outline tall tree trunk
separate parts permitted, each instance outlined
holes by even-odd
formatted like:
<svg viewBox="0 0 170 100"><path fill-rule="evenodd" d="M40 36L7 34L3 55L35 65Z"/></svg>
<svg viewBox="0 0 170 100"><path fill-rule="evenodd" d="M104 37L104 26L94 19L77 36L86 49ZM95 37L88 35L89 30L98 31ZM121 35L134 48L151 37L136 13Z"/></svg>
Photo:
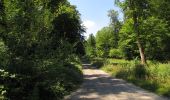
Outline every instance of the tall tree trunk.
<svg viewBox="0 0 170 100"><path fill-rule="evenodd" d="M145 65L146 64L146 60L144 52L144 48L142 47L140 39L138 37L137 41L137 44L139 49L141 60L141 64Z"/></svg>
<svg viewBox="0 0 170 100"><path fill-rule="evenodd" d="M138 15L135 11L133 15L134 25L134 29L136 33L137 38L136 36L137 40L137 44L139 51L141 59L141 64L145 65L146 64L146 60L144 52L144 49L141 42L140 37L140 33L138 27L139 26L138 19Z"/></svg>

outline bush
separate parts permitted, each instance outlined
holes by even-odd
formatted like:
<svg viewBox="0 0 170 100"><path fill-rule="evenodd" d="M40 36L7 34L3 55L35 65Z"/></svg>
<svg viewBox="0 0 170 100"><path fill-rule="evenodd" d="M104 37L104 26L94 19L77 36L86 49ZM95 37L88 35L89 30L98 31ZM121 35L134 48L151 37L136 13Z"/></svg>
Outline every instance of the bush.
<svg viewBox="0 0 170 100"><path fill-rule="evenodd" d="M0 87L1 93L0 98L5 98L13 100L18 100L19 97L20 99L21 100L48 100L46 99L55 100L59 100L63 98L64 96L69 94L72 90L76 89L79 84L81 84L83 78L81 68L80 70L80 66L74 64L66 63L64 65L60 64L56 65L51 65L49 66L45 69L40 71L34 75L31 76L27 75L20 75L10 74L10 73L3 70L0 70Z"/></svg>
<svg viewBox="0 0 170 100"><path fill-rule="evenodd" d="M5 71L5 70L0 69L0 100L6 100L7 89L5 85L7 85L5 83L6 79L11 80L13 78L15 78L15 75L8 74L10 73Z"/></svg>
<svg viewBox="0 0 170 100"><path fill-rule="evenodd" d="M92 63L91 61L93 67L98 68L102 67L104 64L105 62L106 64L106 59L100 58L96 58L92 59Z"/></svg>
<svg viewBox="0 0 170 100"><path fill-rule="evenodd" d="M47 75L46 76L45 78L44 76L43 84L41 83L39 87L40 95L40 100L46 100L50 98L50 100L57 100L55 99L59 100L63 98L64 96L69 94L72 90L76 89L79 84L81 84L83 78L82 73L78 66L73 65L68 63L63 66L54 67L54 68L52 67L48 73L43 73L45 74L41 76Z"/></svg>
<svg viewBox="0 0 170 100"><path fill-rule="evenodd" d="M109 52L109 57L114 58L122 58L122 52L118 49L111 49Z"/></svg>
<svg viewBox="0 0 170 100"><path fill-rule="evenodd" d="M7 48L4 43L4 41L3 43L0 39L0 68L5 68L7 66L8 62L8 57L9 57L7 52Z"/></svg>
<svg viewBox="0 0 170 100"><path fill-rule="evenodd" d="M107 53L102 50L98 49L97 50L97 56L100 57L107 57Z"/></svg>

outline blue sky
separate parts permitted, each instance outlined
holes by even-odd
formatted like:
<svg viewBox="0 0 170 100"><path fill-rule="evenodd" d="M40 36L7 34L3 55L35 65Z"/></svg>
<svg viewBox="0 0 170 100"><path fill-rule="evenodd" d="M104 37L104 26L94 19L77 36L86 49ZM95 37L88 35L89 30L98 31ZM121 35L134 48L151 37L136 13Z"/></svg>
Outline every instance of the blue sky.
<svg viewBox="0 0 170 100"><path fill-rule="evenodd" d="M103 27L108 25L110 20L108 16L107 17L108 13L108 11L111 9L115 9L113 10L119 11L120 15L120 19L121 19L123 15L121 13L120 9L114 5L114 0L67 0L72 4L77 6L77 10L80 12L82 21L83 21L84 26L86 26L86 33L84 35L87 37L90 33L97 34L95 33Z"/></svg>

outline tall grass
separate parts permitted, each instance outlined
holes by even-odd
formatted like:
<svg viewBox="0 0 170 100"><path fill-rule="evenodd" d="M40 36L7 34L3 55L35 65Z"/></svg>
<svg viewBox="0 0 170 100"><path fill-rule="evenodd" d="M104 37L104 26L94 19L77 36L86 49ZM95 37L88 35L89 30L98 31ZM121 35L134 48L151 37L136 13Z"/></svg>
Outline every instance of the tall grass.
<svg viewBox="0 0 170 100"><path fill-rule="evenodd" d="M135 84L150 91L152 91L160 95L169 96L170 96L170 63L167 63L165 64L157 62L149 61L147 66L140 65L139 61L137 60L130 61L119 59L107 59L107 60L103 65L101 68L103 70L111 74L112 76L126 80Z"/></svg>

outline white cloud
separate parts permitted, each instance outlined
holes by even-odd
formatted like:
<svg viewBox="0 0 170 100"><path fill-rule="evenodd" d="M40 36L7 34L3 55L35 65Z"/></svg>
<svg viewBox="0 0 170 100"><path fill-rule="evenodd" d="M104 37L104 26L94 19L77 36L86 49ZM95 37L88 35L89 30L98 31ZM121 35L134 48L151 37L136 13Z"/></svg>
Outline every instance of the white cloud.
<svg viewBox="0 0 170 100"><path fill-rule="evenodd" d="M97 31L101 29L101 28L105 26L106 25L99 23L101 22L97 22L90 20L85 20L84 19L83 24L86 28L86 33L84 34L87 40L88 37L91 33L95 35L96 35Z"/></svg>
<svg viewBox="0 0 170 100"><path fill-rule="evenodd" d="M86 21L83 21L83 24L87 29L92 28L96 25L96 23L92 21L88 20L84 20Z"/></svg>

